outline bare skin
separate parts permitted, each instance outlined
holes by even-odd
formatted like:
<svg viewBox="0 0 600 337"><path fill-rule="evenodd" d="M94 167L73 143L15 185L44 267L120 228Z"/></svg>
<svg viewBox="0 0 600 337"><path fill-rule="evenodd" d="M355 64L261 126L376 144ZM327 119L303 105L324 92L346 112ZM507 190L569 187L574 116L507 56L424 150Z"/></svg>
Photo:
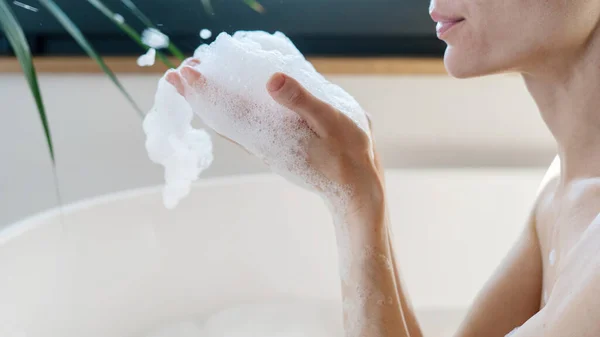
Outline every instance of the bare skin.
<svg viewBox="0 0 600 337"><path fill-rule="evenodd" d="M559 152L558 170L549 173L517 243L476 298L456 337L503 337L518 327L511 337L600 337L600 175L600 28L600 0L432 0L431 10L438 21L461 23L440 36L448 45L445 60L449 73L457 77L469 77L516 70L522 74L544 120L555 138ZM337 233L346 233L346 244L338 244L339 256L349 256L349 277L342 278L343 298L346 303L360 303L360 308L343 306L347 336L398 337L421 337L422 333L400 277L401 266L396 263L387 214L383 174L377 161L368 155L371 145L362 131L342 114L314 97L295 80L283 74L274 74L266 88L275 101L299 114L317 136L310 145L309 162L331 180L351 187L355 192L342 222L336 224ZM184 66L166 77L185 98L187 90L200 90L209 83L193 68ZM190 65L200 61L191 59Z"/></svg>

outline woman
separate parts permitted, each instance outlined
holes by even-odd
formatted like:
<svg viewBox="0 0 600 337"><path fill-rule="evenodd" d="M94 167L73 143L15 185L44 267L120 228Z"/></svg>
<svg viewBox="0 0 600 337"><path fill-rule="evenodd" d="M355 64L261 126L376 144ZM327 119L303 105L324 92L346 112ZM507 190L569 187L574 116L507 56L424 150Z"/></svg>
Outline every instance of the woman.
<svg viewBox="0 0 600 337"><path fill-rule="evenodd" d="M558 143L560 162L560 176L548 180L541 192L518 242L478 296L456 336L463 337L499 337L510 334L514 337L600 337L600 216L600 116L600 0L432 0L430 8L432 18L437 22L437 36L448 44L445 61L448 72L455 77L462 78L512 71L521 73L546 123ZM421 337L422 333L398 274L401 267L395 263L388 228L382 172L369 154L370 143L357 126L331 107L315 98L290 77L276 73L266 87L274 100L299 114L319 137L309 154L310 163L332 180L352 187L354 192L344 224L349 244L339 246L340 255L353 256L343 287L345 324L348 336L368 336ZM179 72L171 73L167 78L183 94L183 81L190 85L203 79L192 67L185 67Z"/></svg>

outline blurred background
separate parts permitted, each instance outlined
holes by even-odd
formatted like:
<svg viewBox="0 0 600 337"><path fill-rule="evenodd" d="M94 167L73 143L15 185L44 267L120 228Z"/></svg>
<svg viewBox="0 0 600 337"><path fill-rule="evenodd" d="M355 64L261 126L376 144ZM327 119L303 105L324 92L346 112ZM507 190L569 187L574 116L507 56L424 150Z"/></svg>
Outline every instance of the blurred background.
<svg viewBox="0 0 600 337"><path fill-rule="evenodd" d="M435 38L435 28L428 15L428 2L419 0L329 1L297 1L263 0L258 11L241 1L229 0L212 1L212 12L207 12L201 0L136 1L139 8L188 56L200 43L210 43L221 31L254 30L281 31L288 35L298 47L329 79L345 88L372 114L378 147L387 168L476 168L543 169L550 163L555 151L553 142L518 75L503 75L480 79L456 80L446 76L441 59L446 46ZM21 23L38 65L39 79L55 146L57 171L61 194L65 203L116 191L162 183L161 168L149 162L145 152L141 120L129 103L52 15L34 0L29 1L30 8L21 7L21 3L7 0ZM0 138L0 226L57 205L50 159L38 115L26 81L5 37L0 36ZM158 62L152 67L137 67L136 58L144 52L110 20L86 1L62 0L57 2L116 73L126 89L144 112L151 107L157 81L166 68ZM216 139L216 162L201 178L266 171L262 164L225 142ZM140 32L145 27L119 0L106 0L105 4ZM207 28L214 33L208 40L201 39L198 32Z"/></svg>
<svg viewBox="0 0 600 337"><path fill-rule="evenodd" d="M519 76L512 74L465 80L451 79L445 72L442 61L445 45L435 38L435 27L428 15L427 0L261 0L259 4L252 1L216 0L209 4L202 0L135 1L140 10L187 56L200 44L211 42L218 33L245 30L283 31L329 80L345 88L372 116L376 143L386 168L403 176L392 190L393 197L413 200L410 211L404 211L401 205L391 211L404 227L400 231L418 238L410 248L399 248L409 253L426 248L425 265L407 261L409 271L420 276L407 277L419 306L465 307L511 244L525 220L540 181L555 154L554 144ZM0 34L0 228L58 206L57 187L64 205L120 191L163 184L163 168L150 162L145 151L141 119L130 102L49 11L36 0L2 0L8 4L22 26L36 66L55 152L56 182L40 118L28 84L6 36ZM147 111L152 105L157 82L167 68L157 60L153 67L139 67L135 60L146 51L130 39L116 23L85 0L55 0L115 74L142 111ZM220 138L215 138L215 162L200 180L269 172L263 164ZM478 256L467 269L468 282L459 282L463 288L443 289L433 294L428 282L450 282L454 269L440 273L426 268L444 256ZM138 33L147 28L120 0L103 1ZM480 246L452 255L451 250L478 239ZM198 35L203 28L213 32L207 40ZM487 255L474 249L495 246Z"/></svg>

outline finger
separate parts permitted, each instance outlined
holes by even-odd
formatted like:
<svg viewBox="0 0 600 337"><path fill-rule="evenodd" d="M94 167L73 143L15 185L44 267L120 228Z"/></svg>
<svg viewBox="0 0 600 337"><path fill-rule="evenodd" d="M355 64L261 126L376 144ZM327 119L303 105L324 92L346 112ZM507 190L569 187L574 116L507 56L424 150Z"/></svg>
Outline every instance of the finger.
<svg viewBox="0 0 600 337"><path fill-rule="evenodd" d="M192 67L188 66L184 66L180 71L180 72L182 76L189 86L195 89L199 88L204 87L206 83L206 79L199 71Z"/></svg>
<svg viewBox="0 0 600 337"><path fill-rule="evenodd" d="M184 84L181 77L178 72L173 70L174 71L170 71L166 76L166 79L169 83L175 87L177 91L180 95L185 96L185 89Z"/></svg>
<svg viewBox="0 0 600 337"><path fill-rule="evenodd" d="M306 121L309 126L317 135L326 136L331 126L332 121L338 112L330 106L318 99L309 92L298 82L294 79L282 73L277 73L272 76L267 85L267 89L275 101L293 111Z"/></svg>
<svg viewBox="0 0 600 337"><path fill-rule="evenodd" d="M181 63L186 66L190 66L193 67L198 65L202 62L200 60L196 58L190 57L183 61L185 62Z"/></svg>

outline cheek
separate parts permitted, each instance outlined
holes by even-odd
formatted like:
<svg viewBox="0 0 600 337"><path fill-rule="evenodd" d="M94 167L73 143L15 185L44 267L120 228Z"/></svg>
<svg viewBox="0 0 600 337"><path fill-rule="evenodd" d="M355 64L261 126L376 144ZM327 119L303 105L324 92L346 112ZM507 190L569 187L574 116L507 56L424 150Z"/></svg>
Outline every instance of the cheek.
<svg viewBox="0 0 600 337"><path fill-rule="evenodd" d="M451 75L459 78L479 76L502 72L517 70L539 51L541 46L540 41L543 41L544 29L534 21L526 16L533 12L527 12L519 14L507 14L509 8L505 6L490 7L485 11L479 11L471 18L465 27L448 41L448 46L445 57L445 63L448 70Z"/></svg>

